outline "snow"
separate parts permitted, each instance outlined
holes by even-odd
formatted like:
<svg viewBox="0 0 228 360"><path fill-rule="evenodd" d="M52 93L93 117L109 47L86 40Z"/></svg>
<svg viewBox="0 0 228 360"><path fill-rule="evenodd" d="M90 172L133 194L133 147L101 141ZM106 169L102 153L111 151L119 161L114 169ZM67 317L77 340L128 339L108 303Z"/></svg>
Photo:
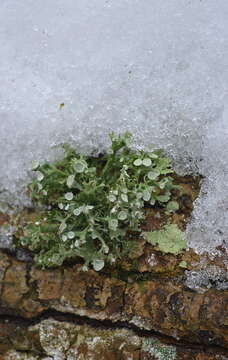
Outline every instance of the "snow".
<svg viewBox="0 0 228 360"><path fill-rule="evenodd" d="M120 133L128 130L134 134L136 148L147 148L149 144L164 148L173 159L176 169L182 173L201 173L205 178L200 196L195 205L194 216L187 230L189 242L198 252L208 251L214 255L216 246L227 243L228 223L228 159L227 155L228 115L228 22L228 2L224 0L165 0L161 1L141 0L36 0L22 0L17 2L13 0L2 0L0 15L0 37L1 49L0 72L0 192L1 200L23 205L27 201L23 190L30 177L31 160L53 159L56 155L55 145L68 141L81 150L105 149L108 144L108 133L113 130Z"/></svg>
<svg viewBox="0 0 228 360"><path fill-rule="evenodd" d="M215 288L219 290L227 290L228 288L228 271L224 270L223 270L219 267L215 265L210 265L206 267L208 268L197 270L199 271L186 271L186 280L185 282L186 286L198 292L203 293L209 289L211 288Z"/></svg>

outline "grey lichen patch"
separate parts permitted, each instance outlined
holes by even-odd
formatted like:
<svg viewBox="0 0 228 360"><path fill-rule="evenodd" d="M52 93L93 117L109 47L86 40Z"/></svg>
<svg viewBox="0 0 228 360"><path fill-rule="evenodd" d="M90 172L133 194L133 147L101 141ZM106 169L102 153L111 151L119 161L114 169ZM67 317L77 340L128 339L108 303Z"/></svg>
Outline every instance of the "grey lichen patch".
<svg viewBox="0 0 228 360"><path fill-rule="evenodd" d="M15 230L14 227L9 224L5 224L1 225L0 223L0 248L12 248L13 244L13 234Z"/></svg>
<svg viewBox="0 0 228 360"><path fill-rule="evenodd" d="M142 329L149 330L151 330L151 324L150 320L149 320L137 315L133 316L131 320L128 322L131 323Z"/></svg>
<svg viewBox="0 0 228 360"><path fill-rule="evenodd" d="M136 335L131 331L127 329L120 329L116 330L110 329L96 329L86 326L82 326L67 322L60 322L51 318L50 318L30 328L30 331L34 332L38 332L40 344L42 349L42 353L54 360L72 360L76 359L83 360L95 360L100 359L99 356L104 360L109 353L115 353L119 356L123 356L125 352L133 353L142 348L142 339Z"/></svg>
<svg viewBox="0 0 228 360"><path fill-rule="evenodd" d="M141 348L142 343L141 339L132 332L126 329L119 329L118 331L114 331L111 329L95 329L84 326L80 326L65 322L60 322L50 318L31 328L31 331L38 331L41 346L44 353L52 359L59 360L87 359L97 359L101 350L105 353L111 351L116 351L121 354L126 350L132 351Z"/></svg>
<svg viewBox="0 0 228 360"><path fill-rule="evenodd" d="M73 333L74 326L69 323L61 323L56 321L52 319L48 319L40 323L39 327L39 331L40 341L42 347L46 354L52 357L57 360L61 360L65 359L65 355L70 346L74 336Z"/></svg>
<svg viewBox="0 0 228 360"><path fill-rule="evenodd" d="M160 343L159 340L151 338L147 338L143 340L143 345L142 349L143 351L148 353L153 356L158 360L175 360L176 358L176 349L172 346L165 345Z"/></svg>
<svg viewBox="0 0 228 360"><path fill-rule="evenodd" d="M21 336L6 348L6 342L1 342L3 347L0 346L0 359L3 360L108 360L137 360L141 359L166 360L170 360L183 359L187 355L186 359L218 359L216 360L228 359L224 356L215 354L207 356L207 351L203 352L195 347L191 358L188 347L186 350L182 347L164 344L161 337L160 339L142 336L129 329L123 328L96 327L87 325L80 325L75 322L70 322L63 320L59 321L55 319L49 318L27 328L26 336L33 341L27 343L26 346L21 346L20 342ZM15 335L15 331L12 331L12 339ZM11 335L12 323L9 329ZM16 327L19 327L17 322ZM9 331L6 335L8 337Z"/></svg>
<svg viewBox="0 0 228 360"><path fill-rule="evenodd" d="M41 359L40 356L31 354L26 352L22 352L14 350L11 350L7 352L4 357L4 360L39 360ZM48 360L48 358L42 358L42 360Z"/></svg>

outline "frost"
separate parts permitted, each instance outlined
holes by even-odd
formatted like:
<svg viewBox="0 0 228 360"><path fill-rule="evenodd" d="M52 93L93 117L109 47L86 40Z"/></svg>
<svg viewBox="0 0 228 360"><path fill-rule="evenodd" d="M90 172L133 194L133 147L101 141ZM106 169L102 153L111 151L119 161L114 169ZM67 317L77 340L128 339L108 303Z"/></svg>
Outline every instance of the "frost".
<svg viewBox="0 0 228 360"><path fill-rule="evenodd" d="M122 133L127 130L133 133L137 149L146 148L151 144L165 149L174 161L176 169L181 173L194 172L203 174L204 180L200 196L196 202L192 221L187 230L189 245L199 252L207 251L213 256L217 251L216 246L227 246L228 220L228 140L228 66L228 25L227 21L228 5L227 0L205 1L165 0L161 1L141 0L83 0L49 0L44 7L41 1L24 0L16 2L12 0L2 0L0 16L0 39L1 45L0 84L0 200L16 204L28 204L25 188L29 178L32 160L39 162L61 156L57 144L69 142L80 150L97 153L108 147L108 135L112 130ZM85 171L82 163L77 170Z"/></svg>
<svg viewBox="0 0 228 360"><path fill-rule="evenodd" d="M186 271L186 285L190 288L197 291L202 293L211 288L215 288L219 290L227 290L228 288L228 271L220 268L214 265L210 265L206 268L198 271Z"/></svg>

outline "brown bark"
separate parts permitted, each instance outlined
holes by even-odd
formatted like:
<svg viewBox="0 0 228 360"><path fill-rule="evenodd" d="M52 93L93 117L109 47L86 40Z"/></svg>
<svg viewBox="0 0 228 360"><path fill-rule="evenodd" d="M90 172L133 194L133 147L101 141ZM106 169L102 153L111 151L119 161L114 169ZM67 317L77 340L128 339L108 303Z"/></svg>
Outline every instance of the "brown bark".
<svg viewBox="0 0 228 360"><path fill-rule="evenodd" d="M182 282L178 282L171 278L149 279L132 283L90 270L86 272L80 271L80 265L75 265L71 267L43 271L33 267L29 268L28 264L14 259L12 256L0 253L0 267L1 281L0 290L1 314L16 314L28 319L35 318L48 309L54 309L61 312L74 314L100 320L110 320L114 322L126 322L137 326L142 329L153 330L177 339L188 341L192 343L204 344L208 345L213 344L228 348L228 291L221 291L214 289L210 289L200 294L187 288Z"/></svg>

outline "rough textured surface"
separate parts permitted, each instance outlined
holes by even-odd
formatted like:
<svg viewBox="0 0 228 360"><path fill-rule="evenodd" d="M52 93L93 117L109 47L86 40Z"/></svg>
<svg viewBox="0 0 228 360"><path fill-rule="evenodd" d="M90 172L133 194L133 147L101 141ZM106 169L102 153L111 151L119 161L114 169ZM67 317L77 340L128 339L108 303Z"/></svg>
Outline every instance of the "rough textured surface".
<svg viewBox="0 0 228 360"><path fill-rule="evenodd" d="M186 269L186 283L188 287L200 291L211 287L215 287L219 289L228 289L227 252L221 245L220 250L220 256L216 256L212 260L207 253L199 255L195 253L192 249L182 252L177 255L165 254L159 251L159 247L146 243L142 236L135 235L131 234L132 248L128 258L125 258L118 262L117 267L127 272L135 272L135 275L146 272L159 274L159 276L178 276L183 274L183 270ZM173 195L179 206L179 210L172 214L167 214L159 207L149 208L145 208L146 217L141 224L142 233L145 231L154 231L162 229L164 225L169 223L176 224L181 230L185 229L192 212L194 199L196 199L200 189L201 177L187 176L179 176L173 173L175 184L179 185L179 189L174 191ZM26 209L10 216L0 212L0 220L2 219L4 226L13 228L15 237L19 238L23 236L24 228L28 222L36 222L36 216L39 215L39 210L35 208L33 210ZM16 249L17 258L21 260L31 259L31 254L27 253L21 249ZM113 268L109 271L116 272ZM120 277L123 278L123 273Z"/></svg>
<svg viewBox="0 0 228 360"><path fill-rule="evenodd" d="M156 278L156 274L151 274L149 278L141 279L133 282L129 279L120 279L120 275L113 274L114 277L93 271L83 272L77 264L69 267L48 271L43 271L29 266L25 263L17 260L8 255L1 254L2 289L1 294L1 314L16 314L28 319L31 319L38 316L48 309L54 309L58 311L100 320L110 320L114 322L125 322L129 324L133 324L142 329L153 330L180 340L209 345L213 344L228 348L228 291L223 291L211 288L202 293L198 293L189 289L182 283L181 278Z"/></svg>
<svg viewBox="0 0 228 360"><path fill-rule="evenodd" d="M0 360L87 360L191 360L224 360L228 359L223 351L214 350L199 348L192 349L168 344L162 344L157 338L140 336L131 330L125 329L95 328L88 325L79 325L75 323L58 321L52 318L49 318L34 325L26 326L20 326L14 322L8 323L0 321Z"/></svg>
<svg viewBox="0 0 228 360"><path fill-rule="evenodd" d="M17 248L14 253L0 251L0 352L5 360L17 359L92 360L102 359L121 360L172 360L176 359L217 360L227 359L228 349L228 279L226 264L227 254L221 251L221 255L212 259L206 254L198 255L191 248L176 255L162 253L157 246L150 245L141 237L134 237L131 233L132 247L131 254L112 266L105 266L100 273L92 270L82 272L80 259L75 259L58 269L42 270L32 265L32 254L25 249ZM141 225L143 231L159 230L164 224L171 222L184 229L192 210L192 204L197 195L199 187L199 178L185 177L176 177L176 182L182 185L178 199L181 211L167 216L160 208L147 208L145 221ZM17 215L7 216L3 214L0 219L3 225L12 225L15 229L15 237L23 235L23 228L28 221L33 221L37 210L26 209Z"/></svg>

